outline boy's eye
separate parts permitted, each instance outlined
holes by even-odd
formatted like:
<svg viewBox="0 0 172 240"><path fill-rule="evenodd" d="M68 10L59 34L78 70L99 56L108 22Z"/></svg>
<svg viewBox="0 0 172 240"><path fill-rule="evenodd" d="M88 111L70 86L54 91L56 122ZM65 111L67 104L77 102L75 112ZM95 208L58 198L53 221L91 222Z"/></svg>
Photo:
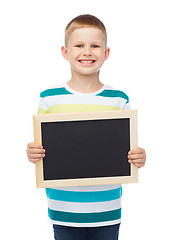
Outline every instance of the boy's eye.
<svg viewBox="0 0 172 240"><path fill-rule="evenodd" d="M92 45L93 48L98 48L100 46L96 45Z"/></svg>
<svg viewBox="0 0 172 240"><path fill-rule="evenodd" d="M76 47L81 48L82 46L83 45L79 44L74 47Z"/></svg>

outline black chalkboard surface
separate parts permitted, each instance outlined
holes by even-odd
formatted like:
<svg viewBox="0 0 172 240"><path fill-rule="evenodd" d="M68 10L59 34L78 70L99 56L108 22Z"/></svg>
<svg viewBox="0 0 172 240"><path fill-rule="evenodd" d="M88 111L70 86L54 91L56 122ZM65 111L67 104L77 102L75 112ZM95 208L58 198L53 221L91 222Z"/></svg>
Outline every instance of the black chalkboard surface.
<svg viewBox="0 0 172 240"><path fill-rule="evenodd" d="M44 180L70 179L77 178L109 177L116 176L130 176L130 164L128 163L127 154L130 149L130 142L129 119L111 119L109 120L69 121L70 122L55 122L43 123L41 124L42 130L42 144L46 151L46 156L43 161L44 175Z"/></svg>
<svg viewBox="0 0 172 240"><path fill-rule="evenodd" d="M41 143L46 151L46 155L42 162L42 167L38 167L37 186L40 187L71 186L76 185L88 185L107 184L107 182L113 184L120 181L123 182L137 182L137 176L136 169L132 169L135 167L128 163L128 153L134 140L132 136L136 137L136 111L132 110L128 111L114 111L104 112L65 114L47 114L34 116L37 121L37 125L35 122L35 133L37 131L40 139L39 143ZM40 174L42 183L38 184L40 176ZM133 179L132 173L134 173L134 177Z"/></svg>

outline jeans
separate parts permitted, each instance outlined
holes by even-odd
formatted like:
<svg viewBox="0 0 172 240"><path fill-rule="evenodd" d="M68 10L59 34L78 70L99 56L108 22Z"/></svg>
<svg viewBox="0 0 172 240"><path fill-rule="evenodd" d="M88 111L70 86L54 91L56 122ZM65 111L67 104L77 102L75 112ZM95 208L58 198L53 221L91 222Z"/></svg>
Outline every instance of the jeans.
<svg viewBox="0 0 172 240"><path fill-rule="evenodd" d="M54 236L55 240L118 240L118 237L120 224L115 225L100 227L70 227L57 225L53 225L54 231Z"/></svg>

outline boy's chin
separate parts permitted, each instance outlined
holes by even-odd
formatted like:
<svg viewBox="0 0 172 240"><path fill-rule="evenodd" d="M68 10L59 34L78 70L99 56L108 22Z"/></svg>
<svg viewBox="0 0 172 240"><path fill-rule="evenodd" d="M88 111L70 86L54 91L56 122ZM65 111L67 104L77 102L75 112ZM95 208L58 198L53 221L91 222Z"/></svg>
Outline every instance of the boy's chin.
<svg viewBox="0 0 172 240"><path fill-rule="evenodd" d="M72 70L73 74L75 74L83 76L91 76L99 74L100 69L99 69L95 71L76 71Z"/></svg>

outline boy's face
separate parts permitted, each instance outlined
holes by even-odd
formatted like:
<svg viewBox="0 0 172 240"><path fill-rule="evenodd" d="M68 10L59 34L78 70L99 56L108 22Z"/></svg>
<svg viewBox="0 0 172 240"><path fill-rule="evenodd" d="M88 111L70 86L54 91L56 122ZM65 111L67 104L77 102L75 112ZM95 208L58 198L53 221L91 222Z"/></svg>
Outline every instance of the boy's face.
<svg viewBox="0 0 172 240"><path fill-rule="evenodd" d="M87 28L82 28L74 30L71 34L69 38L67 47L62 47L62 55L63 55L65 59L69 61L71 66L71 70L80 74L85 75L90 75L95 73L99 71L100 67L103 65L104 61L108 58L110 49L105 47L105 36L103 32L99 29L97 28L89 27Z"/></svg>

